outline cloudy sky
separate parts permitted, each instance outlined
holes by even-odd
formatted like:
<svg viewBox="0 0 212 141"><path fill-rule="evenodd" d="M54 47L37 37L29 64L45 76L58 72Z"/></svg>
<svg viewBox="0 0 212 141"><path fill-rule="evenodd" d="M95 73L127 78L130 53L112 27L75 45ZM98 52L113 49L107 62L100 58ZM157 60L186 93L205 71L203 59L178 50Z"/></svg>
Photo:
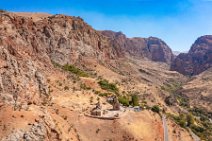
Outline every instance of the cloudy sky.
<svg viewBox="0 0 212 141"><path fill-rule="evenodd" d="M92 25L95 29L102 30L108 30L121 31L129 37L147 37L151 36L158 37L164 40L173 50L180 51L187 51L195 40L199 37L203 35L207 35L212 34L212 0L36 0L32 1L28 0L0 0L0 9L12 11L31 12L46 12L54 14L58 14L60 13L69 15L78 16L82 17L88 24Z"/></svg>

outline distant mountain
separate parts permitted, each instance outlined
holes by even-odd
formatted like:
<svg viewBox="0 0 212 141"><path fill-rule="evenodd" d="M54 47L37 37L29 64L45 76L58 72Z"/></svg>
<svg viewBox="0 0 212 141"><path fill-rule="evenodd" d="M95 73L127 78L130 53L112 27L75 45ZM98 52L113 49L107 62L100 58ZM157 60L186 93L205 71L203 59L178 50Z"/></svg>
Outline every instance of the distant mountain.
<svg viewBox="0 0 212 141"><path fill-rule="evenodd" d="M144 38L137 37L131 38L127 38L124 34L120 32L106 31L102 31L101 33L109 38L112 43L113 47L117 48L121 48L123 52L128 54L131 56L142 58L147 58L150 60L158 62L164 62L170 64L174 58L172 51L166 43L160 39L154 37Z"/></svg>
<svg viewBox="0 0 212 141"><path fill-rule="evenodd" d="M180 54L182 52L177 51L173 51L173 54L176 56Z"/></svg>
<svg viewBox="0 0 212 141"><path fill-rule="evenodd" d="M208 35L198 38L192 46L188 53L182 53L177 56L173 62L171 66L171 70L174 70L179 72L185 75L196 75L206 70L212 66L212 35Z"/></svg>

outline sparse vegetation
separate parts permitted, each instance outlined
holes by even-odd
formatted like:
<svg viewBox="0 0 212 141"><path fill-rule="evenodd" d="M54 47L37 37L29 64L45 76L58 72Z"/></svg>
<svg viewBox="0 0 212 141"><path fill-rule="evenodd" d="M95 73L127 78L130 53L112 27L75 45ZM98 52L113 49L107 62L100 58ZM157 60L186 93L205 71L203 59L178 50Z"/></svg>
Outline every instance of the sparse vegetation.
<svg viewBox="0 0 212 141"><path fill-rule="evenodd" d="M83 84L80 85L80 88L84 90L90 90L91 88L87 86L87 85L83 83Z"/></svg>
<svg viewBox="0 0 212 141"><path fill-rule="evenodd" d="M154 112L159 113L160 111L160 109L158 105L155 105L150 109Z"/></svg>
<svg viewBox="0 0 212 141"><path fill-rule="evenodd" d="M132 94L134 95L120 96L118 98L119 102L123 105L126 106L130 106L128 105L135 106L140 106L139 101L138 95L136 94Z"/></svg>
<svg viewBox="0 0 212 141"><path fill-rule="evenodd" d="M199 119L203 121L205 120L209 120L207 119L212 118L212 113L209 113L203 109L196 107L193 108L189 110L193 115L194 115L201 118Z"/></svg>
<svg viewBox="0 0 212 141"><path fill-rule="evenodd" d="M188 127L197 135L203 140L207 141L211 141L212 137L212 125L210 121L209 120L203 121L197 119L199 118L195 118L195 117L192 113L182 114L182 113L178 116L170 114L167 115L172 118L177 124L184 128L187 128Z"/></svg>
<svg viewBox="0 0 212 141"><path fill-rule="evenodd" d="M168 117L169 117L175 121L175 123L176 123L182 127L185 128L187 123L185 122L187 122L186 119L186 115L184 114L180 114L179 116L168 113L167 116Z"/></svg>
<svg viewBox="0 0 212 141"><path fill-rule="evenodd" d="M82 70L73 65L69 64L67 64L63 66L53 61L52 60L52 65L53 63L54 67L57 67L69 72L70 72L80 77L89 77L89 74Z"/></svg>
<svg viewBox="0 0 212 141"><path fill-rule="evenodd" d="M177 82L173 81L174 82L165 83L162 87L161 85L161 89L170 93L171 94L173 94L182 87L182 83L181 82Z"/></svg>
<svg viewBox="0 0 212 141"><path fill-rule="evenodd" d="M211 113L210 113L203 109L196 107L193 108L189 110L194 116L198 117L195 122L198 124L190 124L190 127L194 133L198 135L202 140L211 141L212 139L212 124L210 120L211 118Z"/></svg>
<svg viewBox="0 0 212 141"><path fill-rule="evenodd" d="M106 80L100 80L98 83L102 89L112 92L116 93L117 94L118 94L118 90L119 91L116 85L117 84L111 83L110 83Z"/></svg>
<svg viewBox="0 0 212 141"><path fill-rule="evenodd" d="M180 94L176 94L175 96L177 101L180 106L185 107L189 107L189 99L184 95Z"/></svg>
<svg viewBox="0 0 212 141"><path fill-rule="evenodd" d="M189 106L189 100L186 96L181 94L182 93L175 93L177 94L172 94L169 96L165 98L165 103L170 106L173 105L178 104L179 106L186 107L188 108Z"/></svg>
<svg viewBox="0 0 212 141"><path fill-rule="evenodd" d="M64 64L63 68L62 66L63 70L68 71L77 75L81 77L89 77L89 75L84 71L78 68L73 65L66 64L65 66Z"/></svg>

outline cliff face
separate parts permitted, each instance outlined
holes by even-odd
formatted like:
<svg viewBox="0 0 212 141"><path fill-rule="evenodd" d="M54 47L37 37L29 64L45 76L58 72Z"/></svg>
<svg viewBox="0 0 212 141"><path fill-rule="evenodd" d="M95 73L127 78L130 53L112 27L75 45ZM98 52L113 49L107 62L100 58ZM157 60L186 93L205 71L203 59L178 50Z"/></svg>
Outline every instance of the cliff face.
<svg viewBox="0 0 212 141"><path fill-rule="evenodd" d="M39 20L33 20L33 18L20 16L12 13L1 12L0 19L0 91L2 96L10 101L11 101L13 95L20 93L26 93L21 97L26 98L31 94L38 98L39 98L40 94L46 98L48 97L49 91L45 78L45 70L48 70L52 68L52 61L63 65L67 63L70 64L80 64L80 62L84 60L88 62L90 58L96 62L101 62L105 63L117 57L116 51L111 47L108 39L93 29L80 18L61 15L56 15L42 18Z"/></svg>
<svg viewBox="0 0 212 141"><path fill-rule="evenodd" d="M117 48L121 48L125 54L129 54L131 56L141 58L147 58L150 60L158 62L164 62L170 64L174 57L174 56L171 50L167 45L165 42L160 39L153 37L145 38L141 38L135 37L137 38L127 38L124 34L120 32L106 31L102 31L102 33L110 39L114 47L115 46Z"/></svg>
<svg viewBox="0 0 212 141"><path fill-rule="evenodd" d="M203 36L197 39L193 45L192 46L188 53L185 53L179 54L173 62L171 66L171 70L174 70L179 72L185 75L196 75L206 70L212 66L212 36L210 35L206 35L208 36Z"/></svg>
<svg viewBox="0 0 212 141"><path fill-rule="evenodd" d="M44 70L52 67L52 61L62 65L67 64L73 64L85 66L90 63L99 63L108 65L109 64L118 58L124 57L128 54L132 56L141 58L145 57L151 60L169 63L171 62L173 56L169 47L160 39L150 37L146 39L142 38L136 38L128 39L123 33L107 32L98 32L84 22L81 18L61 15L45 15L44 17L40 16L35 18L29 16L21 16L11 13L5 12L1 12L0 21L0 55L1 62L0 71L0 89L5 95L10 94L17 93L22 91L34 93L44 93L44 95L48 95L48 87L45 78Z"/></svg>

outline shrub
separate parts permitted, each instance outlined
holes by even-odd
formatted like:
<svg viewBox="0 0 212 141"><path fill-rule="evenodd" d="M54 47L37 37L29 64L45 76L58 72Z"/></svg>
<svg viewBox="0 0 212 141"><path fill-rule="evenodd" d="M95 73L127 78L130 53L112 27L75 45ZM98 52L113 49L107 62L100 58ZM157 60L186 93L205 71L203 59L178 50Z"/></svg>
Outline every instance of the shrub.
<svg viewBox="0 0 212 141"><path fill-rule="evenodd" d="M177 124L184 128L188 126L189 127L193 126L195 121L195 120L192 114L190 113L188 114L181 114L178 116L171 115L171 116L175 121Z"/></svg>
<svg viewBox="0 0 212 141"><path fill-rule="evenodd" d="M90 103L93 103L93 97L90 97Z"/></svg>
<svg viewBox="0 0 212 141"><path fill-rule="evenodd" d="M64 90L69 90L69 88L70 87L66 86L65 85Z"/></svg>
<svg viewBox="0 0 212 141"><path fill-rule="evenodd" d="M106 80L100 80L98 83L102 89L110 91L116 93L118 93L118 89L116 85L114 83L110 83Z"/></svg>
<svg viewBox="0 0 212 141"><path fill-rule="evenodd" d="M85 85L84 83L80 85L80 88L84 90L90 90L91 88L87 86L86 87L86 83Z"/></svg>
<svg viewBox="0 0 212 141"><path fill-rule="evenodd" d="M185 120L180 120L178 124L182 127L185 128L187 124Z"/></svg>
<svg viewBox="0 0 212 141"><path fill-rule="evenodd" d="M170 114L169 113L169 117L171 117L175 122L176 123L182 127L185 128L187 126L187 122L186 115L185 114L181 114L178 116Z"/></svg>
<svg viewBox="0 0 212 141"><path fill-rule="evenodd" d="M76 67L75 66L66 64L66 66L65 64L62 68L66 71L68 71L77 75L81 77L89 77L89 75L87 73Z"/></svg>
<svg viewBox="0 0 212 141"><path fill-rule="evenodd" d="M177 97L176 98L180 106L187 107L189 107L189 100L185 95L179 94L175 96Z"/></svg>
<svg viewBox="0 0 212 141"><path fill-rule="evenodd" d="M187 120L188 126L189 126L193 125L195 120L194 119L193 115L192 114L188 114L186 118L187 118Z"/></svg>
<svg viewBox="0 0 212 141"><path fill-rule="evenodd" d="M120 96L118 99L118 100L121 104L125 106L129 106L129 102L128 98L124 96Z"/></svg>
<svg viewBox="0 0 212 141"><path fill-rule="evenodd" d="M135 106L139 106L139 102L138 95L132 95L132 105Z"/></svg>
<svg viewBox="0 0 212 141"><path fill-rule="evenodd" d="M98 95L102 97L106 97L111 94L109 93L101 93Z"/></svg>
<svg viewBox="0 0 212 141"><path fill-rule="evenodd" d="M94 90L93 91L94 93L98 95L102 92Z"/></svg>
<svg viewBox="0 0 212 141"><path fill-rule="evenodd" d="M158 105L155 105L150 109L154 112L159 113L160 111L160 109Z"/></svg>

